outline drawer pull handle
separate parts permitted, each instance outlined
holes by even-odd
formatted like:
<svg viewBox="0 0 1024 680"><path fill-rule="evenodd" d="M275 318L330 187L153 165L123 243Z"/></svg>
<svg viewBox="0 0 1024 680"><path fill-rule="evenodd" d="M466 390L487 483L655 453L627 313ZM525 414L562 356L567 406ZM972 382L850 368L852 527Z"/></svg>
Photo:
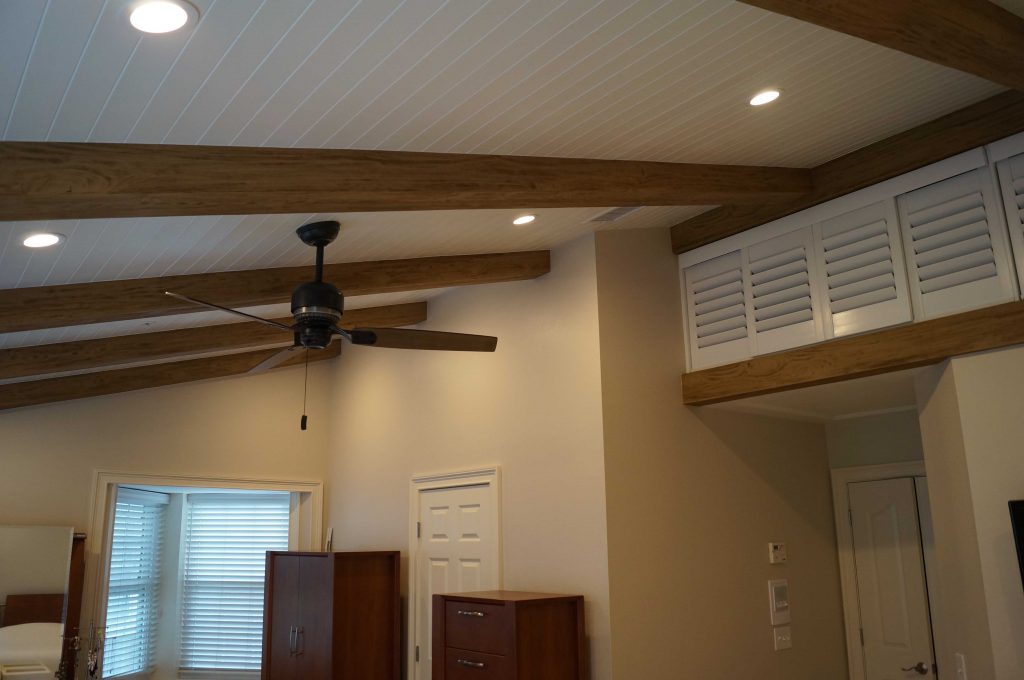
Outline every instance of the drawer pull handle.
<svg viewBox="0 0 1024 680"><path fill-rule="evenodd" d="M481 669L485 667L485 663L481 662L474 662L469 660L463 659L458 659L457 662L458 664L466 667L470 667L474 668Z"/></svg>
<svg viewBox="0 0 1024 680"><path fill-rule="evenodd" d="M457 614L462 616L477 617L482 617L486 616L484 612L474 611L458 610Z"/></svg>

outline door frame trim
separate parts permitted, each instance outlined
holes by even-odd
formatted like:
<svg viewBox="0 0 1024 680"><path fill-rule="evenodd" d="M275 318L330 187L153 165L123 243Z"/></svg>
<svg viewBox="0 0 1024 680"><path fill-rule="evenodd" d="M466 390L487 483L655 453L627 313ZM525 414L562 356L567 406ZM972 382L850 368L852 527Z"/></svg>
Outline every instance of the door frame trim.
<svg viewBox="0 0 1024 680"><path fill-rule="evenodd" d="M865 680L864 656L860 638L861 621L853 544L852 528L849 521L850 505L848 484L852 483L901 478L926 477L925 464L923 460L897 463L832 469L831 473L834 514L840 574L849 671L851 680Z"/></svg>
<svg viewBox="0 0 1024 680"><path fill-rule="evenodd" d="M410 481L409 510L409 543L407 625L408 635L407 664L409 680L418 680L415 653L417 642L416 622L417 618L417 586L418 540L416 527L419 520L420 493L429 490L484 485L488 486L493 508L491 529L496 540L491 554L498 589L503 588L503 552L501 508L501 490L502 484L501 469L499 464L484 468L416 475Z"/></svg>

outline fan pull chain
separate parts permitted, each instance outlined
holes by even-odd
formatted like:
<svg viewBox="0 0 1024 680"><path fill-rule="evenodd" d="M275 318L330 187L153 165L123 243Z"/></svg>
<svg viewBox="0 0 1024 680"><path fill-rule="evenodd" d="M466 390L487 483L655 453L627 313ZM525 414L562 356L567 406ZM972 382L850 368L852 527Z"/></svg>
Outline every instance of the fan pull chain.
<svg viewBox="0 0 1024 680"><path fill-rule="evenodd" d="M305 368L304 385L303 408L303 412L300 423L300 429L303 431L307 430L307 421L306 408L307 402L308 380L309 352L308 347L305 351Z"/></svg>

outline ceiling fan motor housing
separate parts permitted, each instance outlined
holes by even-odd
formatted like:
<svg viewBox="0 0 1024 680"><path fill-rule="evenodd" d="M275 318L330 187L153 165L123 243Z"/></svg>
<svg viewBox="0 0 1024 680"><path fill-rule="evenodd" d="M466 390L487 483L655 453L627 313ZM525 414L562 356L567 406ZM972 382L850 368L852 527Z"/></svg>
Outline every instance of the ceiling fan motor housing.
<svg viewBox="0 0 1024 680"><path fill-rule="evenodd" d="M313 349L323 349L330 344L334 328L340 320L343 312L344 297L335 286L324 282L308 282L297 287L293 293L291 310L295 323L300 344L305 347Z"/></svg>

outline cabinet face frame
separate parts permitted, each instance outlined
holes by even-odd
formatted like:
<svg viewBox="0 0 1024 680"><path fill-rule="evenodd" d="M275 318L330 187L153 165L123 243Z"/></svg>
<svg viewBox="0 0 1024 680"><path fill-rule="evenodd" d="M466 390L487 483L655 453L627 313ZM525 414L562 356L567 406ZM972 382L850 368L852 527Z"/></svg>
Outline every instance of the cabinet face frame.
<svg viewBox="0 0 1024 680"><path fill-rule="evenodd" d="M417 676L418 664L416 658L418 605L417 578L418 550L417 523L419 519L420 492L428 490L487 485L493 507L491 530L495 538L492 559L494 565L497 590L503 589L503 552L501 508L501 470L499 465L485 468L415 476L411 479L409 502L408 586L407 627L408 634L407 667L409 680L423 680ZM425 647L421 652L421 658L425 653Z"/></svg>

